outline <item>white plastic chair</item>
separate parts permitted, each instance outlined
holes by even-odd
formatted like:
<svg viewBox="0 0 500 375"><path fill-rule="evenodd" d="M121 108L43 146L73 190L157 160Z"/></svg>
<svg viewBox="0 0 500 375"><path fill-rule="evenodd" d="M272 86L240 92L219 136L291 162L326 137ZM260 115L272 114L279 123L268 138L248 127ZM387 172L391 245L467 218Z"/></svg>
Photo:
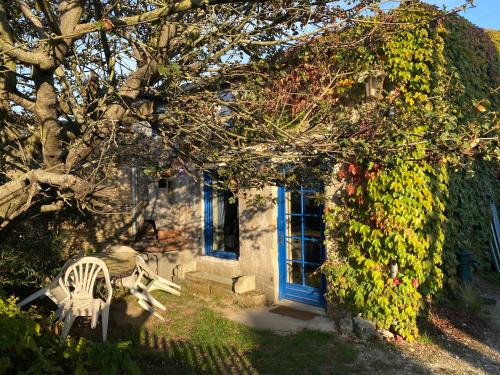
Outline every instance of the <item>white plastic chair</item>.
<svg viewBox="0 0 500 375"><path fill-rule="evenodd" d="M136 267L132 275L122 279L122 285L130 290L132 294L138 298L139 305L147 311L153 314L163 321L164 319L160 314L155 311L155 307L165 311L167 308L151 295L151 292L155 290L160 290L179 296L181 287L178 285L166 279L159 276L149 267L141 256L136 256Z"/></svg>
<svg viewBox="0 0 500 375"><path fill-rule="evenodd" d="M76 317L87 316L91 316L91 328L94 329L97 325L97 321L100 314L102 318L102 329L103 341L106 341L110 306L112 295L112 288L108 269L104 261L95 257L83 257L70 266L66 271L64 277L60 278L59 283L67 292L70 297L65 303L63 309L62 316L64 320L64 326L61 334L62 340L67 336ZM107 291L107 297L105 301L100 298L94 298L94 289L96 282L99 277L103 277Z"/></svg>
<svg viewBox="0 0 500 375"><path fill-rule="evenodd" d="M71 259L66 261L59 272L53 280L45 287L41 289L27 297L17 304L18 308L24 306L30 303L39 298L48 297L55 303L58 307L56 314L56 321L62 318L61 314L64 307L65 303L70 297L66 290L60 286L59 282L63 274L71 264L75 262L75 260Z"/></svg>

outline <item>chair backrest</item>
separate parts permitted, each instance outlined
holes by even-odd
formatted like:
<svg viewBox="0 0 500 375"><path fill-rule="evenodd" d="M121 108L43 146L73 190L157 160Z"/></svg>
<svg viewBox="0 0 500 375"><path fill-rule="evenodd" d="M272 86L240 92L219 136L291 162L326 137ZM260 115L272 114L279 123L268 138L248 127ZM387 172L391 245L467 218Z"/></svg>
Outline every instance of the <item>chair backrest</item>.
<svg viewBox="0 0 500 375"><path fill-rule="evenodd" d="M148 277L151 279L155 279L156 275L157 276L155 272L147 265L144 259L144 258L139 255L136 258L136 267L143 273Z"/></svg>
<svg viewBox="0 0 500 375"><path fill-rule="evenodd" d="M73 259L68 259L61 268L56 276L52 279L50 284L49 287L57 287L59 283L59 281L63 276L63 275L69 266L75 262L75 260Z"/></svg>
<svg viewBox="0 0 500 375"><path fill-rule="evenodd" d="M96 280L102 274L108 291L107 302L111 301L112 293L112 289L108 269L103 260L95 257L83 257L73 263L66 271L64 276L60 281L61 286L67 290L71 295L73 297L78 297L93 298L93 293Z"/></svg>

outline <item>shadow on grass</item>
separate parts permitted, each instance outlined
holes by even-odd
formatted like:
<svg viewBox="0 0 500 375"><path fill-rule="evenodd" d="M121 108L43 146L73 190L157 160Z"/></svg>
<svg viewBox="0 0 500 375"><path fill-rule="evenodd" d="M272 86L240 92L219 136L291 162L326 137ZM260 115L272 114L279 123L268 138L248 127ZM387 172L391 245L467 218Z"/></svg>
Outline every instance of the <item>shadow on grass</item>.
<svg viewBox="0 0 500 375"><path fill-rule="evenodd" d="M412 374L431 374L428 368L401 355L397 348L388 349L386 345L379 343L354 343L340 338L334 334L317 331L305 330L286 336L277 335L271 332L254 330L223 318L217 313L189 297L182 296L175 305L167 303L166 322L161 322L144 311L138 311L132 316L127 314L127 303L120 301L114 304L109 334L110 341L132 341L134 355L144 374L328 374L334 375L347 374L399 374L403 369ZM88 325L85 332L72 332L88 335ZM100 340L97 334L94 339Z"/></svg>

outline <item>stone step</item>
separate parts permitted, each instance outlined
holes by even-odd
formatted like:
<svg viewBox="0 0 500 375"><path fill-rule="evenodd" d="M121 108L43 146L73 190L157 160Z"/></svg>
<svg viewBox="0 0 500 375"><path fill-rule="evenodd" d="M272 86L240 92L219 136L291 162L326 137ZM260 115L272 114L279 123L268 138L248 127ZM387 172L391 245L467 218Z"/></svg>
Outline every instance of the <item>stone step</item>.
<svg viewBox="0 0 500 375"><path fill-rule="evenodd" d="M233 279L229 277L226 277L206 272L192 271L185 274L186 279L188 280L200 282L206 282L219 284L223 286L227 287L232 290L233 284Z"/></svg>
<svg viewBox="0 0 500 375"><path fill-rule="evenodd" d="M183 284L183 286L188 288L205 296L209 296L221 298L245 307L258 307L266 305L266 299L264 294L255 290L248 291L240 294L234 293L233 289L237 278L233 278L225 277L204 272L194 271L185 273L185 279L173 281Z"/></svg>
<svg viewBox="0 0 500 375"><path fill-rule="evenodd" d="M202 256L196 258L196 271L201 272L208 273L214 275L219 275L223 277L228 277L232 278L237 277L243 275L240 268L240 264L237 260L223 259L219 258L210 256Z"/></svg>
<svg viewBox="0 0 500 375"><path fill-rule="evenodd" d="M192 289L204 295L216 295L220 297L232 297L233 293L233 278L224 277L204 272L194 271L192 272L187 272L183 281L183 283Z"/></svg>

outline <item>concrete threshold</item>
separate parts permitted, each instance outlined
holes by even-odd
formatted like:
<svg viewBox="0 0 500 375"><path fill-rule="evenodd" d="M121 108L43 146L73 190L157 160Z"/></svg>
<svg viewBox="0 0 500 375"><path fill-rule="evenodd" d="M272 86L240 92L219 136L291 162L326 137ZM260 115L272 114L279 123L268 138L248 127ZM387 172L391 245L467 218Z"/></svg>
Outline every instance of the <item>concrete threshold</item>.
<svg viewBox="0 0 500 375"><path fill-rule="evenodd" d="M283 306L290 307L295 309L309 312L317 314L321 316L326 317L326 310L325 308L309 305L302 303L294 301L288 300L281 300L274 306Z"/></svg>
<svg viewBox="0 0 500 375"><path fill-rule="evenodd" d="M228 319L247 326L256 330L268 330L281 335L287 335L295 333L305 329L316 330L331 333L336 333L337 331L334 321L324 316L317 316L311 320L305 321L298 319L273 313L269 311L278 305L274 305L269 307L246 309L221 309L220 312Z"/></svg>

